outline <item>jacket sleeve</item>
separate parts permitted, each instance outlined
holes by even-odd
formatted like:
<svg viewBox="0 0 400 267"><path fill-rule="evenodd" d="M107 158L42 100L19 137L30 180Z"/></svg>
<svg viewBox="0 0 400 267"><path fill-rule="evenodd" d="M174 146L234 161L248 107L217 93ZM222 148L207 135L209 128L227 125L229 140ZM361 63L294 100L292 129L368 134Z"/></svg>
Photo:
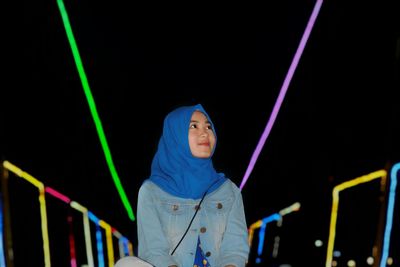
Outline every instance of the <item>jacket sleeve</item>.
<svg viewBox="0 0 400 267"><path fill-rule="evenodd" d="M227 265L233 265L237 267L244 267L248 260L249 250L250 250L248 242L248 231L245 216L243 202L241 194L239 190L235 187L235 199L231 209L228 216L227 223L223 239L221 244L220 259L219 266L223 267Z"/></svg>
<svg viewBox="0 0 400 267"><path fill-rule="evenodd" d="M157 267L165 267L173 265L179 266L178 265L169 253L169 243L163 231L152 194L147 181L141 187L138 194L137 215L138 252L138 257Z"/></svg>

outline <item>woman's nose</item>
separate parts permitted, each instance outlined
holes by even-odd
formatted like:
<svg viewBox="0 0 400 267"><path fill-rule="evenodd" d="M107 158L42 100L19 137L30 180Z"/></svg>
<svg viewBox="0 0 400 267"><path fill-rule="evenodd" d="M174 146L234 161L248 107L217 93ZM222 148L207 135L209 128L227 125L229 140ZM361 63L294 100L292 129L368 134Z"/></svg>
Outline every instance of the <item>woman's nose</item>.
<svg viewBox="0 0 400 267"><path fill-rule="evenodd" d="M199 135L203 136L207 136L208 134L207 129L202 129L201 134Z"/></svg>

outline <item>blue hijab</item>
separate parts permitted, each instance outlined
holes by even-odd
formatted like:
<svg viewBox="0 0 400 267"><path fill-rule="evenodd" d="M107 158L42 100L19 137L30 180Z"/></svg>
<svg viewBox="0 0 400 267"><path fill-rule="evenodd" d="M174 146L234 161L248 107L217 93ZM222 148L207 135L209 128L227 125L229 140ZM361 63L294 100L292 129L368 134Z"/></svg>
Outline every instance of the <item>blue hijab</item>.
<svg viewBox="0 0 400 267"><path fill-rule="evenodd" d="M186 106L180 107L174 110L167 115L164 121L163 132L158 145L158 149L153 159L151 167L151 175L149 179L165 191L175 196L188 199L200 199L206 191L209 193L217 189L226 179L224 173L217 173L213 166L211 158L215 150L215 146L210 158L197 158L192 155L190 150L188 137L189 133L189 127L192 115L197 110L202 112L207 118L211 124L215 135L215 128L209 116L201 105L199 104L192 106Z"/></svg>

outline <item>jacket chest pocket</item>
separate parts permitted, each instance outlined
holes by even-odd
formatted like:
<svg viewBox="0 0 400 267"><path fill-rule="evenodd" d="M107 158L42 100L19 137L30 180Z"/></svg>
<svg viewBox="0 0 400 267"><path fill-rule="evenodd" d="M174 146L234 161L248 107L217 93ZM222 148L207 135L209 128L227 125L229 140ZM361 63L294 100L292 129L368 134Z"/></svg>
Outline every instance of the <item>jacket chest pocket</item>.
<svg viewBox="0 0 400 267"><path fill-rule="evenodd" d="M182 229L186 229L187 225L187 219L188 215L189 205L178 202L171 202L160 202L160 221L169 239L173 240L177 238L177 237L183 233Z"/></svg>
<svg viewBox="0 0 400 267"><path fill-rule="evenodd" d="M224 215L228 213L230 210L232 206L233 199L231 198L226 198L224 199L218 200L212 199L207 201L205 205L207 209L207 211L211 213L212 214Z"/></svg>
<svg viewBox="0 0 400 267"><path fill-rule="evenodd" d="M224 233L229 213L232 207L233 199L231 198L227 198L219 200L211 199L213 200L208 200L205 204L206 211L216 228L214 229L218 232L217 233L222 235Z"/></svg>

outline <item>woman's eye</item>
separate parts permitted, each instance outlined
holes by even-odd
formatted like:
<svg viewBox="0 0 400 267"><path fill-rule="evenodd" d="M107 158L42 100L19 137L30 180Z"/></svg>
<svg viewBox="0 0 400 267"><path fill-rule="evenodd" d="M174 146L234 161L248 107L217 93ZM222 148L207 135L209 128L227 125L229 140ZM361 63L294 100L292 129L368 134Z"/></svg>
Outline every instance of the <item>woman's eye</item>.
<svg viewBox="0 0 400 267"><path fill-rule="evenodd" d="M208 124L207 129L212 130L212 126L210 124L209 126Z"/></svg>
<svg viewBox="0 0 400 267"><path fill-rule="evenodd" d="M193 129L197 128L196 124L192 124L191 123L190 128Z"/></svg>

